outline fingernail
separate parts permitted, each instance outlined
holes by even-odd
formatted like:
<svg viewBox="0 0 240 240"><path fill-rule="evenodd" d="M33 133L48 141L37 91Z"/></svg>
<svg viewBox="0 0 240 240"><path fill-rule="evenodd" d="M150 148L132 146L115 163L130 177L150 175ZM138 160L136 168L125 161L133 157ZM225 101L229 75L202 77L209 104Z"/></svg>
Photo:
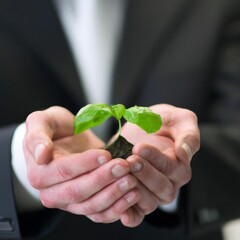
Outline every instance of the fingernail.
<svg viewBox="0 0 240 240"><path fill-rule="evenodd" d="M119 165L117 165L112 169L112 173L114 177L120 177L125 175L128 171L128 169L123 167Z"/></svg>
<svg viewBox="0 0 240 240"><path fill-rule="evenodd" d="M132 193L128 193L125 197L126 201L130 204L134 201L135 197L136 196L134 192L130 192Z"/></svg>
<svg viewBox="0 0 240 240"><path fill-rule="evenodd" d="M131 167L131 171L134 173L136 173L140 172L143 168L143 164L139 162L135 162Z"/></svg>
<svg viewBox="0 0 240 240"><path fill-rule="evenodd" d="M119 183L119 188L121 192L126 192L129 188L128 180L127 182L126 180Z"/></svg>
<svg viewBox="0 0 240 240"><path fill-rule="evenodd" d="M36 163L37 162L39 158L39 156L40 156L42 152L45 147L46 146L42 143L38 144L35 150L35 154L34 155Z"/></svg>
<svg viewBox="0 0 240 240"><path fill-rule="evenodd" d="M102 165L107 161L106 157L102 156L99 156L98 159L99 164Z"/></svg>
<svg viewBox="0 0 240 240"><path fill-rule="evenodd" d="M189 162L190 162L192 158L192 154L193 155L191 150L188 144L184 143L182 146L182 147L184 150L187 156Z"/></svg>
<svg viewBox="0 0 240 240"><path fill-rule="evenodd" d="M148 158L150 156L151 152L149 149L144 149L140 152L140 156L144 158Z"/></svg>

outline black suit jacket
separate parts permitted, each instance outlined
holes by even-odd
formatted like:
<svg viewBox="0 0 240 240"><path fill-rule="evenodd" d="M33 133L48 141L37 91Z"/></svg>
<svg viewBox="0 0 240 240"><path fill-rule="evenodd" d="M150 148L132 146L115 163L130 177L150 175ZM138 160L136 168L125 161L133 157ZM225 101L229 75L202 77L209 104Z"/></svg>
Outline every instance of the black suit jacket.
<svg viewBox="0 0 240 240"><path fill-rule="evenodd" d="M240 193L238 185L240 178L240 70L240 2L236 0L149 0L132 0L128 2L125 23L113 76L112 103L122 103L127 106L138 105L150 105L158 103L167 103L191 109L198 115L201 133L201 150L192 160L193 176L192 180L182 192L178 212L172 215L157 211L149 215L141 226L131 229L123 227L118 223L107 225L95 224L83 217L67 214L54 210L46 210L32 214L16 214L10 176L11 170L10 162L11 158L10 149L12 134L17 124L25 120L26 116L33 111L60 104L75 113L87 102L68 44L51 1L46 0L26 1L1 0L0 5L0 132L0 158L2 175L0 189L1 199L0 216L6 219L12 219L13 231L9 233L0 231L0 238L6 238L11 235L18 234L18 221L22 236L38 236L38 239L104 239L146 239L150 237L154 239L185 239L185 232L192 236L202 234L220 228L222 223L240 216ZM174 227L175 231L167 229ZM8 193L1 190L8 189Z"/></svg>

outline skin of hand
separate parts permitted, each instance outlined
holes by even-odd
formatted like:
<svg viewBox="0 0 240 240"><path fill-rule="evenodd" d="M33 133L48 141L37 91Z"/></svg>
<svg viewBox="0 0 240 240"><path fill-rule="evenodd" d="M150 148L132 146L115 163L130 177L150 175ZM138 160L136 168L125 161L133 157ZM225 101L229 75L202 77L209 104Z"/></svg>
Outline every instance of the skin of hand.
<svg viewBox="0 0 240 240"><path fill-rule="evenodd" d="M43 111L38 111L29 115L26 121L27 131L24 140L23 146L26 162L29 181L33 187L40 190L40 194L43 205L49 208L59 208L77 214L85 215L96 222L110 222L117 221L124 212L139 201L141 197L139 191L136 187L140 182L131 174L128 162L122 159L116 159L112 162L110 152L102 149L104 143L90 131L86 131L78 135L73 135L74 129L73 130L74 115L64 108L58 107L52 107Z"/></svg>
<svg viewBox="0 0 240 240"><path fill-rule="evenodd" d="M24 149L27 165L29 182L36 188L40 190L41 200L46 207L62 209L77 214L82 214L94 221L106 223L116 221L120 219L125 226L134 227L141 223L145 215L153 211L161 203L167 203L173 200L176 192L179 187L189 181L191 174L189 163L191 156L199 149L199 134L196 117L192 112L167 105L157 105L152 108L155 112L159 112L166 123L157 134L148 135L132 124L125 124L122 131L122 135L135 144L132 156L126 160L120 159L111 160L110 154L106 151L100 149L104 143L94 135L90 130L76 136L73 135L73 126L74 116L65 109L58 107L53 107L44 111L32 113L27 119L27 132L24 142ZM164 166L175 167L171 171L164 170ZM186 127L182 122L187 121Z"/></svg>
<svg viewBox="0 0 240 240"><path fill-rule="evenodd" d="M179 188L188 182L191 178L191 170L190 163L193 156L200 148L200 132L198 126L198 121L196 115L187 109L177 108L173 106L164 104L161 104L150 107L154 112L161 115L163 122L162 128L157 132L153 134L147 134L134 124L126 123L122 129L122 135L130 142L134 144L133 153L127 160L129 163L132 174L137 177L142 184L142 190L144 189L141 200L122 215L121 220L124 225L135 226L139 224L143 219L145 215L155 210L161 204L166 204L171 202L175 199Z"/></svg>

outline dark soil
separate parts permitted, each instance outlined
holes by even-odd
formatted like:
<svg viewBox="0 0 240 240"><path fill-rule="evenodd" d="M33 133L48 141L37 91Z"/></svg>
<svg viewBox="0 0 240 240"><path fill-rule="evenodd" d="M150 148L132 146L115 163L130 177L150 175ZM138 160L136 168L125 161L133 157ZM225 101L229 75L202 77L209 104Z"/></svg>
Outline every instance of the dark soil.
<svg viewBox="0 0 240 240"><path fill-rule="evenodd" d="M113 143L106 147L106 151L107 149L111 154L113 159L114 158L121 158L125 159L131 155L132 155L132 152L133 144L129 143L125 138L120 135Z"/></svg>

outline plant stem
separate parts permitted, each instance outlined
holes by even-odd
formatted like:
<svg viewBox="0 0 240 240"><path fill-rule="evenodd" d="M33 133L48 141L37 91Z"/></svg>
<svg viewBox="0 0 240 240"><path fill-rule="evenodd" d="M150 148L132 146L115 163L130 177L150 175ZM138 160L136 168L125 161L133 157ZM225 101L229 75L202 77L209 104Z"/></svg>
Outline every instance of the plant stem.
<svg viewBox="0 0 240 240"><path fill-rule="evenodd" d="M121 132L122 126L121 121L122 120L118 119L118 123L119 127L118 132L118 138L121 134Z"/></svg>

